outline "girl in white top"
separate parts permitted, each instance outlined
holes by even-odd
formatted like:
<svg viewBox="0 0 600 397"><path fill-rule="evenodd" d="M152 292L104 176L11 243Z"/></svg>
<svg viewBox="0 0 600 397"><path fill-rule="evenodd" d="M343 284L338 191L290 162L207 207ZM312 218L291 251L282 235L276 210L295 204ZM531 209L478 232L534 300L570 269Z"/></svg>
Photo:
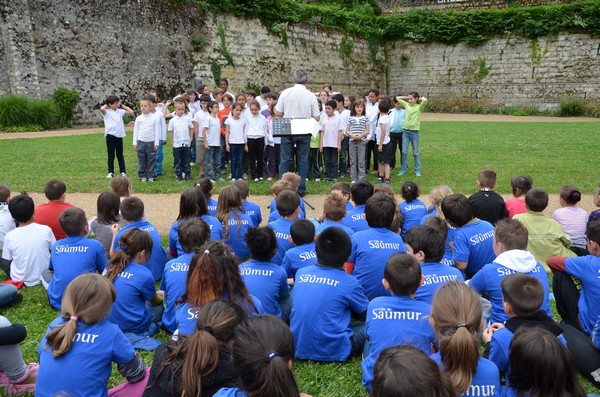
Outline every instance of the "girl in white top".
<svg viewBox="0 0 600 397"><path fill-rule="evenodd" d="M268 144L268 136L269 136L267 119L260 113L260 104L254 100L249 105L250 115L246 117L248 124L247 136L248 138L248 145L249 169L251 177L256 181L263 180L264 171L263 168L263 155L265 146Z"/></svg>
<svg viewBox="0 0 600 397"><path fill-rule="evenodd" d="M230 153L231 161L231 166L232 180L242 179L243 159L244 151L248 151L246 131L247 131L247 119L240 117L244 109L242 104L237 102L232 105L231 116L225 120L226 130L225 135L226 147L226 151Z"/></svg>
<svg viewBox="0 0 600 397"><path fill-rule="evenodd" d="M576 205L581 199L581 194L578 188L574 186L568 185L561 188L560 195L560 203L561 207L554 212L552 218L562 226L564 232L571 237L572 245L571 249L580 256L588 254L587 249L586 233L587 223L587 212Z"/></svg>

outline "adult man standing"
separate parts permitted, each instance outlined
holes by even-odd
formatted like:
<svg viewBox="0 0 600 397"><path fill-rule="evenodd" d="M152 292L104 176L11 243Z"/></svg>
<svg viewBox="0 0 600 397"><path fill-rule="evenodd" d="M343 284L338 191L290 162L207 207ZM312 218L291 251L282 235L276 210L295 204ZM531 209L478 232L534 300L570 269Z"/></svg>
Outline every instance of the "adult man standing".
<svg viewBox="0 0 600 397"><path fill-rule="evenodd" d="M276 117L309 119L308 118L312 117L319 121L319 111L316 96L308 90L305 86L308 80L308 73L303 69L297 69L294 74L294 79L295 85L283 91L280 96L274 110ZM290 170L290 165L294 145L296 145L296 150L298 169L298 173L301 178L301 182L298 191L299 196L304 196L306 188L305 181L308 174L308 163L310 148L310 131L306 131L306 135L299 135L282 137L281 146L281 159L279 171L279 176Z"/></svg>

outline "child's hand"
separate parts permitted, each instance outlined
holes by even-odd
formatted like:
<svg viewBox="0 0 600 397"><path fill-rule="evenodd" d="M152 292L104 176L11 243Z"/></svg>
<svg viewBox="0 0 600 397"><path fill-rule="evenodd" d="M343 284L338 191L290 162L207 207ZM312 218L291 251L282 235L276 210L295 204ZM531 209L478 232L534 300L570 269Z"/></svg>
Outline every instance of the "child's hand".
<svg viewBox="0 0 600 397"><path fill-rule="evenodd" d="M134 150L137 150L137 146L135 143L133 146Z"/></svg>
<svg viewBox="0 0 600 397"><path fill-rule="evenodd" d="M244 150L247 154L248 152L249 148L248 150L248 145L246 144L245 143Z"/></svg>
<svg viewBox="0 0 600 397"><path fill-rule="evenodd" d="M158 145L154 145L154 150L155 152L158 151L158 147L159 149Z"/></svg>
<svg viewBox="0 0 600 397"><path fill-rule="evenodd" d="M205 149L207 149L208 151L209 147L209 146L207 142L205 141L204 145Z"/></svg>
<svg viewBox="0 0 600 397"><path fill-rule="evenodd" d="M383 150L383 149L382 145L379 145L378 148L378 152L382 152Z"/></svg>
<svg viewBox="0 0 600 397"><path fill-rule="evenodd" d="M120 226L116 223L111 226L111 231L113 238L120 230Z"/></svg>
<svg viewBox="0 0 600 397"><path fill-rule="evenodd" d="M504 328L504 325L500 323L494 323L484 331L482 335L482 339L484 343L489 343L492 337L493 333L502 328Z"/></svg>
<svg viewBox="0 0 600 397"><path fill-rule="evenodd" d="M167 140L163 140L162 143L164 145L168 144L167 143Z"/></svg>
<svg viewBox="0 0 600 397"><path fill-rule="evenodd" d="M229 152L230 152L230 145L228 144L226 144L226 151Z"/></svg>
<svg viewBox="0 0 600 397"><path fill-rule="evenodd" d="M341 146L338 146L337 150L339 154L341 151Z"/></svg>

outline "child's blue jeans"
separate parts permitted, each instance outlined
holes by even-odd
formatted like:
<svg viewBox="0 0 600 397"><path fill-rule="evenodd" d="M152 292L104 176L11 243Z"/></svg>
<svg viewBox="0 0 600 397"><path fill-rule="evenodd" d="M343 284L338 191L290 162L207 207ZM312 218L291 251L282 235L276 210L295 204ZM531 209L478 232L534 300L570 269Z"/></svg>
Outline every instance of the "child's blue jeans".
<svg viewBox="0 0 600 397"><path fill-rule="evenodd" d="M221 170L220 166L221 154L221 146L209 146L206 152L205 163L205 174L207 178L213 180L217 180L221 178Z"/></svg>
<svg viewBox="0 0 600 397"><path fill-rule="evenodd" d="M412 147L414 157L415 169L415 173L420 173L420 164L419 141L419 131L413 130L408 130L404 129L402 133L402 147L401 160L402 166L401 171L408 172L408 162L409 142Z"/></svg>

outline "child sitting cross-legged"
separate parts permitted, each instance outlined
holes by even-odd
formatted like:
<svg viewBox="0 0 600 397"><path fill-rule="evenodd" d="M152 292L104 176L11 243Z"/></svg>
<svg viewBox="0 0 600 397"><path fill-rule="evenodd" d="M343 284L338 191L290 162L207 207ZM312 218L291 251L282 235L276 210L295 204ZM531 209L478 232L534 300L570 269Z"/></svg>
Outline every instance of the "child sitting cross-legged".
<svg viewBox="0 0 600 397"><path fill-rule="evenodd" d="M306 219L298 219L292 223L290 229L291 239L295 246L286 252L281 266L286 270L288 279L288 284L293 285L296 272L300 269L307 266L316 264L317 258L315 248L315 227L313 223Z"/></svg>

